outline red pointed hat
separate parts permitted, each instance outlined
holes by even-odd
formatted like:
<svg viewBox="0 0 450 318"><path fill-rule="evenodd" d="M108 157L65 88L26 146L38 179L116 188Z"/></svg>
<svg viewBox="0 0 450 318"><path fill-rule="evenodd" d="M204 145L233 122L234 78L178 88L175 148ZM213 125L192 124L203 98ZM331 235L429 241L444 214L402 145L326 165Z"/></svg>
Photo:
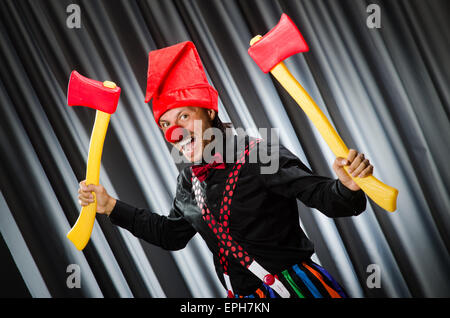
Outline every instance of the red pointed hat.
<svg viewBox="0 0 450 318"><path fill-rule="evenodd" d="M147 104L153 97L153 111L156 122L159 126L159 118L168 110L179 107L190 106L201 107L211 109L218 111L218 93L208 82L200 59L197 51L193 43L188 41L171 46L162 49L154 50L149 53L149 58L147 78L147 86L145 100Z"/></svg>

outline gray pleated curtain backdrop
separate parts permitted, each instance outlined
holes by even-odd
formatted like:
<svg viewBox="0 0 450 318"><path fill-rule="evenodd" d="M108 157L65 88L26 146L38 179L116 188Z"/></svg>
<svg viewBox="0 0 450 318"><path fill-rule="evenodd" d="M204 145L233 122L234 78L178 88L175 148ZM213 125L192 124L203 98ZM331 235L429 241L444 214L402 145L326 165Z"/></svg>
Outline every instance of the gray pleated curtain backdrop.
<svg viewBox="0 0 450 318"><path fill-rule="evenodd" d="M278 22L282 12L287 13L299 27L310 47L310 52L290 57L285 63L330 119L348 146L364 152L375 166L375 177L399 189L398 210L390 214L369 201L366 213L354 218L330 219L299 202L299 221L316 246L315 260L327 268L348 290L353 297L450 297L450 212L449 193L450 173L449 158L450 6L448 1L270 0L88 1L1 0L0 5L0 118L1 184L0 207L1 256L0 295L26 297L225 297L225 292L215 276L210 253L198 235L181 251L169 252L141 241L126 231L112 225L106 217L98 216L90 242L83 252L78 252L65 236L78 217L80 208L77 202L78 182L84 179L89 140L95 114L93 109L66 106L66 90L70 72L74 69L93 79L115 81L122 89L118 110L112 117L103 152L101 182L111 194L135 206L146 207L160 214L168 214L173 199L179 167L173 163L168 145L154 122L151 110L144 102L148 51L188 40L196 44L210 80L220 94L220 118L257 136L259 128L277 127L281 142L318 173L332 177L333 155L299 107L268 74L263 74L247 54L250 39L257 34L264 34ZM368 29L366 8L372 3L378 4L381 12L381 28ZM66 8L72 3L81 6L81 28L68 28ZM69 288L70 263L79 266L81 288ZM378 271L381 285L376 288L370 284L373 265Z"/></svg>

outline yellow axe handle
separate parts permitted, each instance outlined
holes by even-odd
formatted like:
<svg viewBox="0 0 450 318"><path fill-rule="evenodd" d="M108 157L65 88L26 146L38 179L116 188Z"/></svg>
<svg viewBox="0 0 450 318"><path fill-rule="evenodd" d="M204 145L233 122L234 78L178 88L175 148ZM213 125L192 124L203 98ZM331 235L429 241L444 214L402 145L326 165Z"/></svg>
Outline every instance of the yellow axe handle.
<svg viewBox="0 0 450 318"><path fill-rule="evenodd" d="M283 62L279 62L270 72L294 99L303 110L318 130L336 157L347 158L349 150L323 113L314 101L289 71ZM393 212L396 210L396 203L398 190L385 184L371 175L367 177L363 178L354 177L349 175L367 195L378 205L388 211ZM348 167L343 167L347 171Z"/></svg>
<svg viewBox="0 0 450 318"><path fill-rule="evenodd" d="M100 168L103 146L111 114L96 110L96 116L90 142L87 166L86 179L86 186L91 184L98 185L99 183ZM94 202L88 205L83 207L77 220L74 226L67 234L68 239L75 245L78 250L83 250L90 238L95 219L97 207L97 203L94 192Z"/></svg>

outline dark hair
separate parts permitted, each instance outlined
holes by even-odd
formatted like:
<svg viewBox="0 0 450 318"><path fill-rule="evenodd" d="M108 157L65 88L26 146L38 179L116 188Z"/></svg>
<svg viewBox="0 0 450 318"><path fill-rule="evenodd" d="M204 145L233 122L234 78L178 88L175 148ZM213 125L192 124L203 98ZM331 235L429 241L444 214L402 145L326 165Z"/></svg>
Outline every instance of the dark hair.
<svg viewBox="0 0 450 318"><path fill-rule="evenodd" d="M212 122L212 127L213 127L220 129L224 134L227 128L232 128L232 124L230 123L226 123L222 122L217 113Z"/></svg>

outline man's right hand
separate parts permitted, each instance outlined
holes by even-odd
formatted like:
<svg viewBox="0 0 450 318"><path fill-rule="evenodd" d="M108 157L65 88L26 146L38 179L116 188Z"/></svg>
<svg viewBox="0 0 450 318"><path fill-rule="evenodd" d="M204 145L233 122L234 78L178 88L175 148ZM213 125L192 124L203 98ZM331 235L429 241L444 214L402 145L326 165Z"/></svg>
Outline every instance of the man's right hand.
<svg viewBox="0 0 450 318"><path fill-rule="evenodd" d="M79 183L78 197L80 206L86 206L94 202L94 194L97 201L97 213L109 215L112 211L116 203L116 199L115 199L110 196L102 185L86 185L85 180L84 180Z"/></svg>

